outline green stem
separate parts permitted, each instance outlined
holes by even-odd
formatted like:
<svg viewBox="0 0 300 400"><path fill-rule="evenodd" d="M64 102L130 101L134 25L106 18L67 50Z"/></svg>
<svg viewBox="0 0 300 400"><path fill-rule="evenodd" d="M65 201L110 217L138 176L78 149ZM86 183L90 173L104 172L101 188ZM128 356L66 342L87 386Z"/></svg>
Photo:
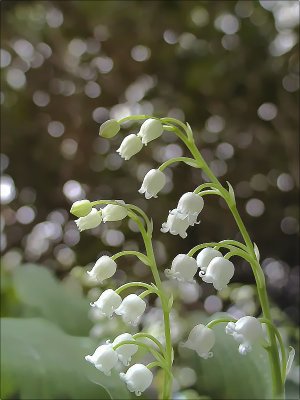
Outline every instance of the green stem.
<svg viewBox="0 0 300 400"><path fill-rule="evenodd" d="M150 334L144 332L140 332L138 333L133 335L133 338L146 338L154 342L158 347L162 353L163 355L164 353L164 349L161 343L154 337Z"/></svg>
<svg viewBox="0 0 300 400"><path fill-rule="evenodd" d="M149 369L159 366L161 366L161 363L159 362L154 362L147 364L146 368L147 367Z"/></svg>
<svg viewBox="0 0 300 400"><path fill-rule="evenodd" d="M117 289L114 291L118 294L119 294L123 291L132 287L142 287L147 289L153 293L157 293L158 291L156 287L155 289L155 286L150 285L143 282L130 282L121 286Z"/></svg>
<svg viewBox="0 0 300 400"><path fill-rule="evenodd" d="M213 247L217 249L222 248L227 248L231 250L234 248L234 249L238 248L238 246L242 248L243 244L233 240L224 240L220 242L212 242L204 243L197 245L190 250L187 254L188 256L192 256L199 250L209 247Z"/></svg>
<svg viewBox="0 0 300 400"><path fill-rule="evenodd" d="M206 326L209 328L213 328L212 327L219 324L220 323L236 322L236 319L228 317L223 317L225 318L221 318L210 321Z"/></svg>
<svg viewBox="0 0 300 400"><path fill-rule="evenodd" d="M152 119L159 119L149 115L134 115L126 117L125 117L117 121L121 124L128 121L138 121L147 119L151 118Z"/></svg>
<svg viewBox="0 0 300 400"><path fill-rule="evenodd" d="M131 344L136 345L140 347L144 348L153 355L155 359L159 361L161 364L162 362L165 368L164 359L162 355L154 349L149 346L145 343L140 342L135 340L124 340L113 346L113 350L116 350L124 345Z"/></svg>
<svg viewBox="0 0 300 400"><path fill-rule="evenodd" d="M195 159L204 172L218 190L226 202L235 220L246 245L248 252L252 259L251 265L252 269L256 271L255 278L257 282L257 289L263 315L265 319L272 322L264 275L261 267L255 256L254 248L246 228L235 205L232 201L229 193L221 184L208 165L203 158L195 144L194 141L188 140L184 137L183 141L186 145ZM281 399L284 394L284 385L281 375L279 355L274 331L267 324L267 331L270 343L271 350L269 352L269 359L272 377L273 394L276 399ZM178 129L175 125L174 130ZM186 132L187 127L183 130Z"/></svg>
<svg viewBox="0 0 300 400"><path fill-rule="evenodd" d="M135 215L131 215L131 217L137 224L142 235L148 259L149 259L150 263L149 265L157 288L157 293L160 298L163 312L164 323L165 343L165 358L166 368L164 371L164 379L163 392L160 398L164 400L171 400L172 378L172 373L171 373L173 361L173 351L171 337L170 319L169 315L168 298L165 293L162 284L159 274L153 249L151 237L146 231L144 227L140 221Z"/></svg>
<svg viewBox="0 0 300 400"><path fill-rule="evenodd" d="M274 332L278 341L280 347L281 357L281 368L282 380L285 381L286 377L286 366L287 364L286 353L283 341L281 336L278 330L273 324L271 321L264 318L260 318L259 320L260 322L265 324L271 328Z"/></svg>
<svg viewBox="0 0 300 400"><path fill-rule="evenodd" d="M261 267L256 258L252 242L235 204L233 204L230 194L221 184L201 155L193 140L188 140L176 126L172 128L185 144L195 159L195 160L213 184L213 187L217 189L226 202L233 216L243 238L247 248L247 251L252 258L251 266L253 271L255 271L255 277L257 285L257 291L263 315L266 320L272 321L269 303L266 288L265 278ZM268 324L267 327L267 331L270 343L271 350L268 352L272 378L272 385L273 395L276 399L284 397L284 384L281 375L280 366L280 362L275 334ZM187 125L183 129L186 134L187 132ZM181 127L182 123L176 123ZM208 190L201 193L207 192L212 193Z"/></svg>
<svg viewBox="0 0 300 400"><path fill-rule="evenodd" d="M169 166L175 163L179 162L183 162L187 164L191 163L195 163L194 159L186 157L175 157L166 161L162 164L160 165L158 169L161 171L162 171Z"/></svg>
<svg viewBox="0 0 300 400"><path fill-rule="evenodd" d="M140 252L136 251L129 250L125 250L120 252L119 252L115 254L110 258L113 260L115 260L123 256L131 255L135 256L144 263L144 264L149 265L149 261L146 255Z"/></svg>

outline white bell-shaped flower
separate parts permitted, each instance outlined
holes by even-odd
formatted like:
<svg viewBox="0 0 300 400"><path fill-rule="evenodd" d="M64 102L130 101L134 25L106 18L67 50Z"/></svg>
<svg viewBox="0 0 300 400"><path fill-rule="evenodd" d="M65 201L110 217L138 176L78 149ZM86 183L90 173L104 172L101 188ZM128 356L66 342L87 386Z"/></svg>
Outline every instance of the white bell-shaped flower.
<svg viewBox="0 0 300 400"><path fill-rule="evenodd" d="M199 324L194 327L189 334L188 339L183 345L183 346L196 351L199 356L205 359L212 357L213 353L210 351L215 343L215 334L213 330L202 324Z"/></svg>
<svg viewBox="0 0 300 400"><path fill-rule="evenodd" d="M138 346L133 344L124 344L115 350L118 355L119 360L126 366L128 366L130 362L132 357L138 350ZM123 333L114 339L113 343L113 347L118 344L124 341L134 341L134 339L132 335L128 333Z"/></svg>
<svg viewBox="0 0 300 400"><path fill-rule="evenodd" d="M86 272L91 278L100 282L101 283L105 280L111 277L115 274L117 267L117 265L115 261L110 257L105 255L106 256L101 256L96 262L94 266L91 271Z"/></svg>
<svg viewBox="0 0 300 400"><path fill-rule="evenodd" d="M189 226L188 216L184 214L183 214L176 209L174 209L169 212L168 218L166 222L162 224L161 232L165 233L169 232L173 235L179 235L183 238L187 238L187 234L186 231Z"/></svg>
<svg viewBox="0 0 300 400"><path fill-rule="evenodd" d="M156 139L161 136L163 132L163 128L162 124L159 120L150 118L151 119L146 120L141 126L140 130L136 136L141 137L142 141L143 144L146 145L151 141Z"/></svg>
<svg viewBox="0 0 300 400"><path fill-rule="evenodd" d="M204 204L203 198L197 194L192 192L188 192L184 194L183 194L179 200L177 208L181 213L188 216L189 225L193 226L197 222L197 218L200 212L202 211Z"/></svg>
<svg viewBox="0 0 300 400"><path fill-rule="evenodd" d="M102 221L102 219L101 212L94 208L92 208L91 212L85 216L78 218L80 219L75 220L75 222L80 232L85 230L94 228L98 226Z"/></svg>
<svg viewBox="0 0 300 400"><path fill-rule="evenodd" d="M218 257L222 257L222 253L219 251L215 249L208 247L206 248L205 248L199 252L196 259L197 261L198 267L204 272L206 271L209 264L212 260L213 258Z"/></svg>
<svg viewBox="0 0 300 400"><path fill-rule="evenodd" d="M206 272L200 271L199 277L200 276L204 282L208 283L212 283L216 290L221 290L226 287L229 282L234 274L234 266L232 262L222 257L214 257L208 266Z"/></svg>
<svg viewBox="0 0 300 400"><path fill-rule="evenodd" d="M106 375L110 376L111 374L111 370L117 365L118 361L118 355L113 349L113 348L112 344L106 344L98 347L95 351L93 355L88 355L84 358L89 362L92 363L95 367Z"/></svg>
<svg viewBox="0 0 300 400"><path fill-rule="evenodd" d="M81 200L74 202L70 210L70 212L74 215L78 217L83 217L88 215L92 210L92 206L90 201L88 200Z"/></svg>
<svg viewBox="0 0 300 400"><path fill-rule="evenodd" d="M197 263L195 259L185 254L178 254L173 260L172 262L171 269L166 269L165 272L166 276L172 278L176 279L180 281L189 282L193 282L193 278L196 273L198 269Z"/></svg>
<svg viewBox="0 0 300 400"><path fill-rule="evenodd" d="M239 353L244 355L252 350L252 345L256 343L263 343L264 337L263 330L261 324L255 317L251 316L246 316L241 318L236 322L229 322L225 329L226 333L232 335L236 341L240 343L239 348Z"/></svg>
<svg viewBox="0 0 300 400"><path fill-rule="evenodd" d="M163 188L166 182L166 178L165 174L161 171L157 169L152 169L148 171L149 172L145 175L141 188L139 189L139 193L144 194L145 192L145 198L148 199L153 198L151 197L157 198L157 195L159 191Z"/></svg>
<svg viewBox="0 0 300 400"><path fill-rule="evenodd" d="M126 208L120 205L112 204L107 204L102 210L103 223L104 222L106 222L111 221L109 222L118 221L124 219L128 214L128 212ZM118 202L125 205L125 202L121 200Z"/></svg>
<svg viewBox="0 0 300 400"><path fill-rule="evenodd" d="M124 298L121 305L115 311L116 314L122 316L124 322L133 325L137 325L138 322L140 318L144 312L146 308L146 304L145 301L135 294L130 294Z"/></svg>
<svg viewBox="0 0 300 400"><path fill-rule="evenodd" d="M123 140L119 148L117 151L120 155L120 156L126 160L129 160L132 156L136 154L142 149L143 145L141 140L138 136L134 134L130 134Z"/></svg>
<svg viewBox="0 0 300 400"><path fill-rule="evenodd" d="M96 307L100 312L103 316L111 317L116 309L120 306L122 302L122 298L116 292L111 289L106 289L100 296L96 302L92 303L91 304L92 307Z"/></svg>
<svg viewBox="0 0 300 400"><path fill-rule="evenodd" d="M120 373L121 380L124 380L130 392L134 392L136 396L140 396L142 392L143 392L151 385L153 378L153 374L145 365L141 364L135 364L129 368L126 373Z"/></svg>

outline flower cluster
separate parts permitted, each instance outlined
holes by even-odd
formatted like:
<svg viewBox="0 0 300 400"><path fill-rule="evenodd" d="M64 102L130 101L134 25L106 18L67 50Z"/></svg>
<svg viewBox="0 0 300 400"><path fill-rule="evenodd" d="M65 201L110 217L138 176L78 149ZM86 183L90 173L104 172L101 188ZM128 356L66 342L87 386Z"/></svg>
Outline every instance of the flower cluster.
<svg viewBox="0 0 300 400"><path fill-rule="evenodd" d="M137 295L135 294L131 294L127 296L122 300L121 296L111 289L106 289L100 296L96 302L90 304L92 307L96 307L102 315L107 317L111 317L114 313L122 317L124 322L131 325L136 326L146 309L146 302Z"/></svg>
<svg viewBox="0 0 300 400"><path fill-rule="evenodd" d="M156 119L147 119L142 125L138 134L131 134L126 137L122 142L117 152L121 155L120 156L126 160L128 160L142 149L143 145L147 146L149 142L156 139L162 135L163 131L163 127L160 121ZM100 128L100 135L103 136L103 132Z"/></svg>
<svg viewBox="0 0 300 400"><path fill-rule="evenodd" d="M245 355L251 351L254 344L262 344L265 342L264 335L261 324L258 319L252 316L245 316L234 322L230 322L226 325L225 332L233 336L236 341L240 343L238 351L241 355ZM200 357L206 359L211 357L214 355L211 351L215 343L215 333L210 327L200 324L194 327L191 331L186 342L181 345L195 351Z"/></svg>
<svg viewBox="0 0 300 400"><path fill-rule="evenodd" d="M126 208L122 205L125 205L124 201L115 201L119 204L107 204L103 209L99 210L93 207L91 202L87 200L81 200L75 202L72 206L70 212L75 216L79 217L75 222L79 230L82 231L94 228L100 225L103 220L103 222L114 221L118 221L123 219L127 216L128 212Z"/></svg>
<svg viewBox="0 0 300 400"><path fill-rule="evenodd" d="M198 254L197 259L185 254L178 254L172 262L171 269L166 269L165 273L167 277L176 279L180 281L189 282L194 282L194 277L199 268L200 270L199 275L205 283L212 283L215 289L220 290L225 288L234 274L234 266L232 262L224 258L221 252L213 248L208 247L205 248Z"/></svg>
<svg viewBox="0 0 300 400"><path fill-rule="evenodd" d="M130 326L137 326L146 310L145 296L153 293L158 296L163 310L165 329L164 345L156 338L148 333L143 332L133 335L127 332L121 334L111 342L109 340L99 346L92 355L87 355L85 359L106 375L110 375L112 370L118 366L129 367L126 372L121 372L120 377L126 384L129 391L139 396L151 385L153 378L151 368L159 366L165 370L167 392L163 392L161 398L170 399L171 384L168 380L172 375L173 351L171 337L169 316L173 302L164 292L155 261L152 244L152 225L149 219L141 209L136 215L134 211L139 207L127 205L122 201L101 200L92 203L87 200L79 200L72 205L71 213L79 218L75 221L80 231L93 228L110 221L119 221L127 217L132 218L139 226L146 250L146 254L135 251L123 251L112 257L105 255L100 257L88 273L90 279L101 284L115 274L117 270L115 259L122 255L133 254L150 267L155 281L150 285L142 282L130 282L115 290L109 289L104 290L96 301L90 304L102 315L111 319L114 314L120 316L124 322ZM249 237L241 229L246 245L232 240L195 246L188 254L177 254L173 260L170 268L165 269L165 276L183 282L194 282L197 273L203 282L211 284L219 291L227 287L234 274L234 265L230 260L231 256L238 255L251 262L258 263L257 246L253 247ZM252 316L246 316L236 320L230 317L211 321L206 325L200 323L191 330L186 341L181 345L196 352L202 358L207 359L213 356L212 350L216 341L213 326L219 323L227 323L225 330L226 334L231 335L238 344L238 351L242 356L250 352L255 344L266 345L261 321L276 329L268 319L259 320ZM203 196L208 193L220 195L231 206L236 203L233 189L228 182L229 190L225 189L215 177L214 182L201 184L194 192L184 193L180 198L176 207L169 211L167 221L162 224L161 232L187 238L187 228L201 222L197 219L204 206ZM149 117L142 125L138 133L126 135L117 151L124 160L129 160L150 142L160 137L165 129L172 131L179 130L178 126L183 126L185 143L193 155L198 151L196 147L191 150L194 143L190 126L179 121L172 125L173 118L154 119ZM166 176L163 171L170 164L170 160L155 169L151 169L146 173L139 191L147 199L156 198L166 183ZM120 130L120 122L112 119L101 125L99 132L100 136L112 139ZM139 346L148 349L156 361L147 365L137 363L130 366L132 358L138 352ZM203 168L200 152L192 161L185 157L173 158L171 162L183 161L191 165ZM142 287L146 289L142 294L132 293L123 298L120 295L123 290L131 287ZM156 344L155 350L143 342L139 342L138 337L146 337ZM218 248L226 248L229 252L224 256ZM104 205L99 211L94 205ZM124 118L121 123L132 118ZM183 133L179 132L178 137L182 137ZM193 255L199 251L196 259ZM206 187L211 189L205 192ZM162 120L168 124L163 125Z"/></svg>
<svg viewBox="0 0 300 400"><path fill-rule="evenodd" d="M119 362L126 366L129 366L132 357L138 350L138 346L135 342L135 340L131 334L127 333L123 333L114 339L113 344L108 341L104 344L99 346L92 355L88 355L84 358L96 367L100 371L109 376L111 375L111 371L118 366ZM127 385L129 391L134 393L139 396L151 385L153 378L152 372L144 364L134 364L128 369L126 373L120 373L120 377Z"/></svg>

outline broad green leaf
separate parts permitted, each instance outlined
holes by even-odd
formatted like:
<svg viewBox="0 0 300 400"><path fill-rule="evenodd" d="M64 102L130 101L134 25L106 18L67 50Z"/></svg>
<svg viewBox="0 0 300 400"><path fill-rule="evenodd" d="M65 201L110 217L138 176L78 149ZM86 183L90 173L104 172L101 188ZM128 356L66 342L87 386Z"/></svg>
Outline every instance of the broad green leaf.
<svg viewBox="0 0 300 400"><path fill-rule="evenodd" d="M225 326L222 324L213 328L216 334L216 343L212 350L214 354L212 358L205 360L201 358L194 352L189 352L192 358L187 363L191 363L196 371L198 377L196 387L197 391L202 395L206 395L214 399L235 399L239 400L246 399L254 399L261 400L273 398L270 392L271 388L271 379L267 356L267 354L262 347L255 347L252 352L244 356L240 355L238 351L238 343L234 340L232 336L226 335L224 331Z"/></svg>
<svg viewBox="0 0 300 400"><path fill-rule="evenodd" d="M55 323L68 333L75 335L87 336L92 325L88 318L89 306L88 301L80 295L66 291L62 284L55 278L51 272L44 267L30 264L26 264L15 270L13 278L16 293L20 301L30 309L26 312L31 316L43 317Z"/></svg>
<svg viewBox="0 0 300 400"><path fill-rule="evenodd" d="M1 399L11 398L17 394L18 399L56 399L128 399L128 392L124 384L117 376L107 377L84 360L84 356L93 352L96 347L92 340L86 337L76 337L68 335L51 322L39 318L27 319L3 318L1 322ZM93 383L89 377L93 375Z"/></svg>

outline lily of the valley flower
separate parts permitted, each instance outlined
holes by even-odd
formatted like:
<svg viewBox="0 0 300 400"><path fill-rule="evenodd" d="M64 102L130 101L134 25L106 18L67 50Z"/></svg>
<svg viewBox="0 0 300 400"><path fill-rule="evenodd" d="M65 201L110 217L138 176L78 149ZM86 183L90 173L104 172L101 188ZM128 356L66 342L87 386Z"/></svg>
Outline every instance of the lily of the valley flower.
<svg viewBox="0 0 300 400"><path fill-rule="evenodd" d="M261 343L264 341L264 337L262 328L261 323L254 317L250 316L246 316L239 319L236 323L232 322L228 323L225 329L226 333L232 335L236 341L240 343L239 348L239 353L244 355L252 350L252 345L256 343Z"/></svg>
<svg viewBox="0 0 300 400"><path fill-rule="evenodd" d="M117 264L116 263L111 257L107 256L101 256L96 262L92 270L87 272L90 277L100 282L100 283L107 279L111 277L115 274L117 268Z"/></svg>
<svg viewBox="0 0 300 400"><path fill-rule="evenodd" d="M177 208L181 213L188 216L189 225L193 226L197 222L197 218L200 212L202 211L204 204L203 198L197 194L192 192L188 192L181 196L179 200Z"/></svg>
<svg viewBox="0 0 300 400"><path fill-rule="evenodd" d="M106 289L100 296L96 302L92 303L91 304L92 307L96 307L104 316L111 317L116 309L120 306L122 302L122 298L116 292L111 289Z"/></svg>
<svg viewBox="0 0 300 400"><path fill-rule="evenodd" d="M129 295L123 299L122 303L115 311L116 314L122 316L124 322L129 324L136 325L144 312L146 308L146 304L145 301L138 296L134 294Z"/></svg>
<svg viewBox="0 0 300 400"><path fill-rule="evenodd" d="M134 134L130 134L123 140L118 150L117 151L120 155L120 156L126 160L129 160L132 156L136 154L142 149L143 145L141 140L138 136Z"/></svg>
<svg viewBox="0 0 300 400"><path fill-rule="evenodd" d="M226 287L229 282L234 274L234 266L232 262L222 257L214 257L208 266L206 272L200 271L199 277L200 276L204 282L208 283L212 283L216 290L221 290Z"/></svg>
<svg viewBox="0 0 300 400"><path fill-rule="evenodd" d="M115 136L120 130L120 125L118 121L114 119L109 119L111 120L108 120L101 125L99 131L99 135L105 138L111 138Z"/></svg>
<svg viewBox="0 0 300 400"><path fill-rule="evenodd" d="M92 210L92 206L90 201L88 200L82 200L74 202L70 210L71 213L77 217L83 217L88 215Z"/></svg>
<svg viewBox="0 0 300 400"><path fill-rule="evenodd" d="M196 273L198 269L197 263L195 259L185 254L178 254L173 260L172 262L171 269L166 269L165 272L166 276L172 278L176 279L180 281L189 282L193 282L193 278Z"/></svg>
<svg viewBox="0 0 300 400"><path fill-rule="evenodd" d="M161 232L165 233L169 231L172 235L176 235L179 234L182 238L186 238L188 236L187 235L186 231L189 226L188 216L184 214L182 214L178 209L174 209L169 212L168 218L166 222L162 224Z"/></svg>
<svg viewBox="0 0 300 400"><path fill-rule="evenodd" d="M130 392L134 392L136 396L140 396L142 392L143 392L151 385L153 378L153 374L145 365L141 364L135 364L128 369L126 373L120 373L121 380L124 380Z"/></svg>
<svg viewBox="0 0 300 400"><path fill-rule="evenodd" d="M138 346L133 344L124 344L115 350L118 355L119 360L126 366L128 366L130 362L132 357L138 350ZM132 335L128 333L123 333L114 339L113 344L112 342L113 347L120 343L124 341L134 341L134 339Z"/></svg>
<svg viewBox="0 0 300 400"><path fill-rule="evenodd" d="M98 347L95 351L93 355L88 355L84 358L89 362L92 363L95 367L106 375L109 376L111 375L111 370L117 365L118 361L118 357L117 353L113 350L113 348L112 344L106 344Z"/></svg>
<svg viewBox="0 0 300 400"><path fill-rule="evenodd" d="M141 137L142 141L143 144L146 145L151 141L156 139L162 135L163 131L163 127L160 121L159 120L150 118L151 119L146 120L141 126L139 133L136 136Z"/></svg>
<svg viewBox="0 0 300 400"><path fill-rule="evenodd" d="M85 230L94 228L98 226L102 221L101 211L96 210L98 209L92 208L91 212L85 216L78 218L80 219L75 220L75 222L80 232Z"/></svg>
<svg viewBox="0 0 300 400"><path fill-rule="evenodd" d="M149 172L145 175L141 188L139 189L139 193L144 194L145 192L145 198L148 199L153 198L151 197L157 198L157 194L164 186L166 182L166 178L165 174L161 171L157 169L152 169L148 171Z"/></svg>
<svg viewBox="0 0 300 400"><path fill-rule="evenodd" d="M212 260L213 258L218 257L222 257L222 253L219 251L215 249L208 247L206 248L205 248L199 252L197 258L196 258L198 266L201 270L205 272L206 271L209 264Z"/></svg>
<svg viewBox="0 0 300 400"><path fill-rule="evenodd" d="M103 222L114 221L118 221L124 219L128 214L128 212L126 208L120 205L112 204L107 204L102 210L102 212ZM125 202L120 200L119 203L124 204L125 204Z"/></svg>
<svg viewBox="0 0 300 400"><path fill-rule="evenodd" d="M183 345L183 346L191 349L197 352L199 356L205 359L212 357L213 353L210 351L215 343L215 335L213 330L209 328L202 324L198 324L191 331L189 335L188 339Z"/></svg>

